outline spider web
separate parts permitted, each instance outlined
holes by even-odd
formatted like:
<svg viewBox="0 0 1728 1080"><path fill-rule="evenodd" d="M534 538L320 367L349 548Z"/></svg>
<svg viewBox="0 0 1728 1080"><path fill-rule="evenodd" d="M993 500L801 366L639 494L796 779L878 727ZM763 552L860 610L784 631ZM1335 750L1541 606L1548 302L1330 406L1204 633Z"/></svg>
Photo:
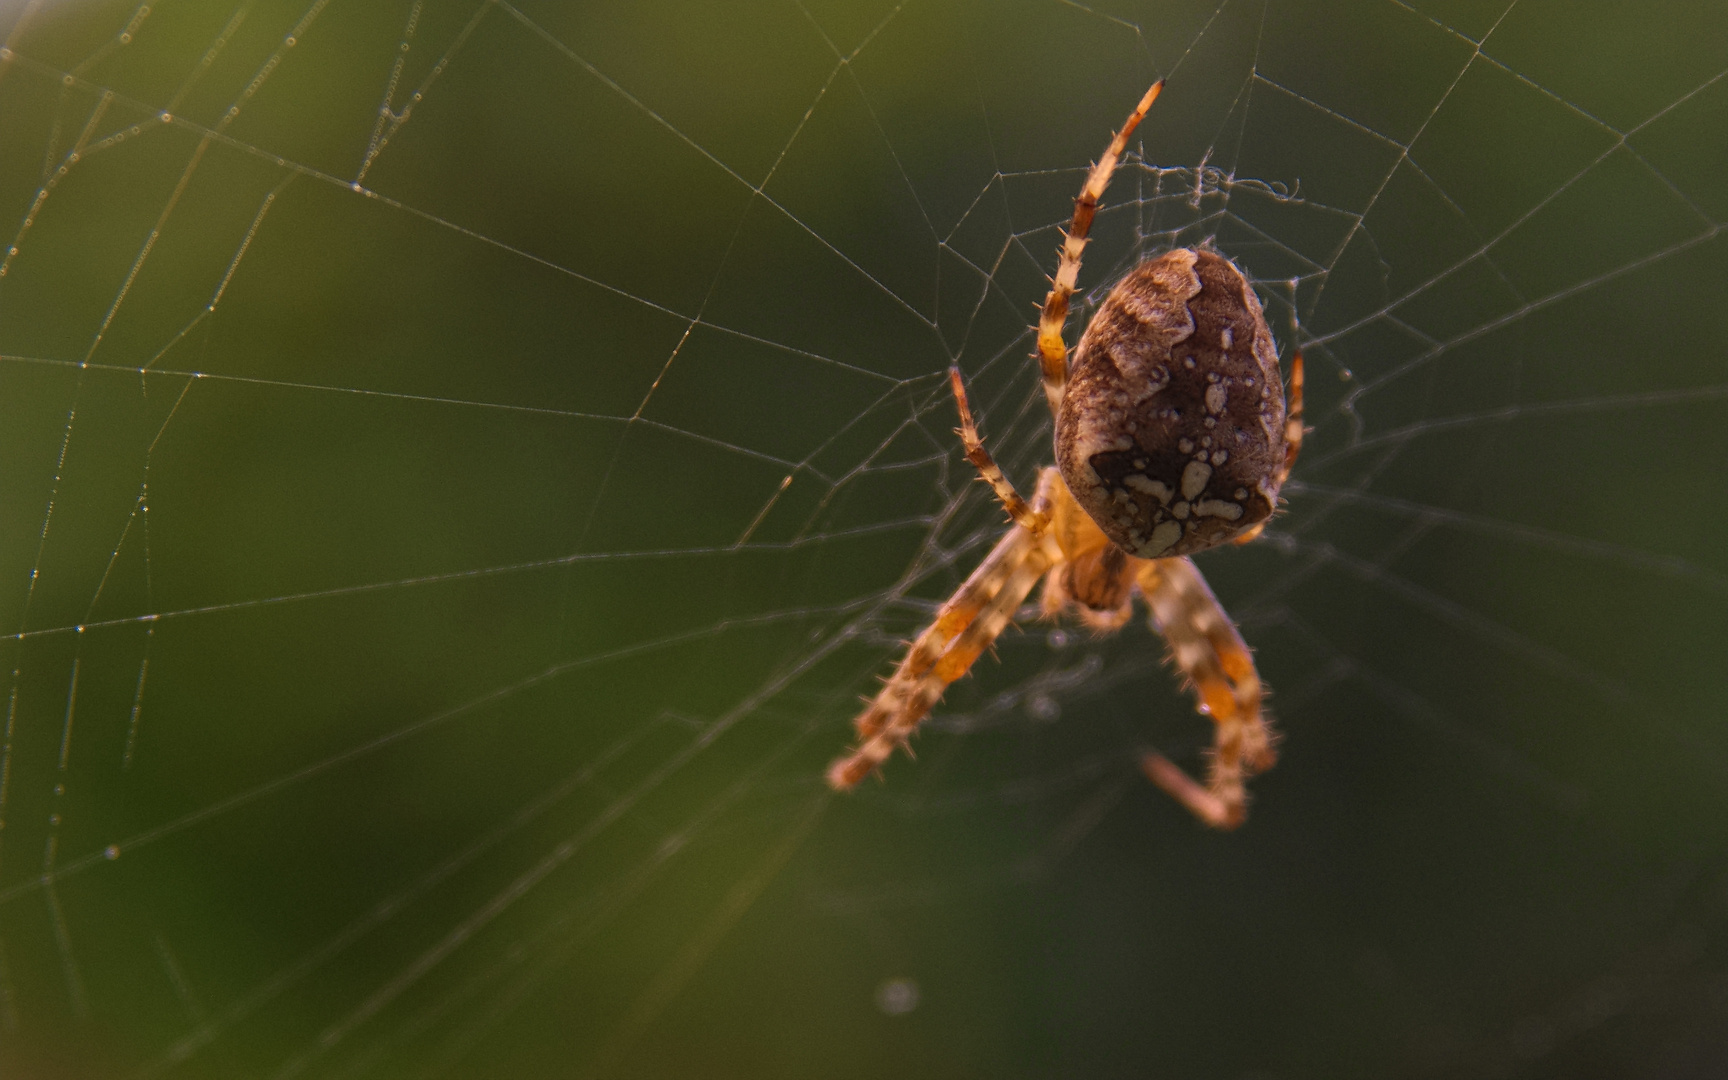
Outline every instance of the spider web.
<svg viewBox="0 0 1728 1080"><path fill-rule="evenodd" d="M1368 0L994 5L956 2L558 5L517 0L277 0L151 5L0 3L0 350L0 1059L10 1076L965 1075L1471 1076L1716 1075L1728 1057L1728 740L1723 739L1728 447L1723 342L1728 23L1704 6ZM943 372L963 366L986 439L1023 490L1050 451L1027 327L1085 165L1155 75L1171 79L1107 195L1082 274L1082 318L1121 271L1169 245L1214 242L1252 274L1284 350L1305 350L1312 434L1266 541L1199 560L1256 651L1286 745L1241 833L1204 833L1133 771L1147 745L1198 768L1207 735L1139 622L1111 639L1033 623L1006 636L873 789L835 798L819 782L861 694L1002 530L1001 514L958 453Z"/></svg>

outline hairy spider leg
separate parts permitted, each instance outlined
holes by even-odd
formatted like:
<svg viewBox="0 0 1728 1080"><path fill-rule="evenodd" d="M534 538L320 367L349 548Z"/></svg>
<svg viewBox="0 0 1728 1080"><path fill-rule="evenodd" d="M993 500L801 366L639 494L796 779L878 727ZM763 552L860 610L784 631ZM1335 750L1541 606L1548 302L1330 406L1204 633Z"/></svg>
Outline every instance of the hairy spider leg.
<svg viewBox="0 0 1728 1080"><path fill-rule="evenodd" d="M893 698L896 707L883 724L851 754L833 762L826 775L830 786L838 790L850 789L881 766L900 746L905 746L921 722L952 682L963 676L1012 621L1018 609L1057 556L1054 542L1015 526L1008 539L1017 540L1017 558L1006 564L1008 574L995 594L925 673L908 679ZM883 694L897 688L892 681Z"/></svg>
<svg viewBox="0 0 1728 1080"><path fill-rule="evenodd" d="M968 459L991 486L1015 525L940 610L932 623L915 639L893 675L853 722L861 744L854 753L833 763L827 777L836 790L852 787L886 760L897 746L903 744L949 684L964 673L1000 633L1037 582L1061 554L1053 540L1045 542L1051 521L1050 502L1061 482L1055 469L1041 471L1033 506L1027 504L988 453L977 430L958 367L950 367L950 382L961 424L958 430ZM983 618L983 636L974 633ZM974 651L970 642L981 640Z"/></svg>
<svg viewBox="0 0 1728 1080"><path fill-rule="evenodd" d="M1302 354L1299 350L1294 354L1289 381L1287 413L1285 428L1286 454L1277 477L1277 487L1281 489L1292 471L1301 449L1306 429L1304 425L1304 366ZM1235 538L1232 543L1239 546L1251 542L1259 537L1265 529L1266 522L1262 521Z"/></svg>
<svg viewBox="0 0 1728 1080"><path fill-rule="evenodd" d="M1184 558L1153 560L1142 564L1137 582L1150 607L1155 626L1170 645L1172 660L1194 690L1198 709L1214 721L1214 746L1208 783L1204 788L1161 754L1146 752L1141 762L1145 775L1208 825L1222 829L1234 829L1246 818L1245 778L1271 767L1275 760L1272 737L1261 714L1262 688L1247 646L1191 560Z"/></svg>
<svg viewBox="0 0 1728 1080"><path fill-rule="evenodd" d="M878 694L854 720L854 728L860 741L868 740L882 730L893 716L903 711L908 697L960 633L970 626L983 608L997 595L1036 541L1029 531L1016 527L1006 532L987 557L939 609L934 620L911 643L904 658Z"/></svg>
<svg viewBox="0 0 1728 1080"><path fill-rule="evenodd" d="M1034 509L1026 503L987 451L977 430L969 405L961 375L957 366L951 366L949 372L951 386L962 426L957 431L962 440L967 458L991 487L1007 512L1016 524L1037 536L1042 536L1049 526L1050 519L1048 511Z"/></svg>
<svg viewBox="0 0 1728 1080"><path fill-rule="evenodd" d="M1073 218L1064 236L1058 268L1041 310L1037 343L1044 388L1052 415L1058 415L1067 378L1067 350L1064 338L1064 330L1070 298L1076 289L1082 256L1099 203L1130 137L1161 92L1165 80L1160 79L1153 83L1091 171L1075 203Z"/></svg>

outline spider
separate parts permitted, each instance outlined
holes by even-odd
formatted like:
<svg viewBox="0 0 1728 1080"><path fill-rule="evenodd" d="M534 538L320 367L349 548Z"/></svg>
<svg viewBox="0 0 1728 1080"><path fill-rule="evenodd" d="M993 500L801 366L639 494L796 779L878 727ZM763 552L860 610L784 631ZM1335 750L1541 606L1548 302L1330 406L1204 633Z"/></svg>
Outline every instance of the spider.
<svg viewBox="0 0 1728 1080"><path fill-rule="evenodd" d="M1246 819L1246 780L1275 763L1274 740L1262 712L1263 691L1248 648L1189 556L1217 545L1253 541L1263 530L1301 446L1303 369L1300 351L1292 359L1288 409L1274 344L1258 299L1240 269L1209 246L1180 248L1143 261L1115 284L1081 336L1070 367L1064 329L1091 223L1128 140L1164 87L1162 78L1152 85L1094 165L1079 195L1037 329L1037 352L1047 401L1055 420L1055 465L1041 468L1031 503L1022 498L982 444L957 366L949 371L965 453L1011 517L1013 526L913 641L893 675L853 722L859 745L831 765L826 778L835 789L849 789L882 766L910 737L941 696L1003 632L1042 578L1041 615L1072 614L1096 633L1115 632L1129 621L1136 592L1215 733L1208 780L1203 786L1164 756L1147 750L1139 762L1146 776L1210 827L1233 829Z"/></svg>

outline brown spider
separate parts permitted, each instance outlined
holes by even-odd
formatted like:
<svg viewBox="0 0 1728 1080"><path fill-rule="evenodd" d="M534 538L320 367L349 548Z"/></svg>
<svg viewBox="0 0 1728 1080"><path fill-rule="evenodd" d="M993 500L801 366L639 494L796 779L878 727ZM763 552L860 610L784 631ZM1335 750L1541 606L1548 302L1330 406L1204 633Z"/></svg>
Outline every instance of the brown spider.
<svg viewBox="0 0 1728 1080"><path fill-rule="evenodd" d="M1043 578L1042 613L1051 618L1070 611L1095 632L1113 632L1128 622L1137 590L1204 714L1216 724L1209 780L1204 787L1163 756L1147 750L1140 761L1145 775L1211 827L1234 829L1246 816L1245 779L1275 763L1274 741L1262 714L1262 688L1248 648L1188 555L1228 542L1246 543L1261 534L1302 441L1302 357L1293 356L1288 411L1274 346L1261 305L1240 269L1209 247L1176 249L1141 263L1115 284L1082 336L1070 371L1064 328L1091 222L1127 141L1163 88L1161 79L1150 88L1090 173L1079 197L1037 329L1044 391L1055 420L1056 466L1041 469L1032 503L1023 500L981 444L957 367L949 371L967 457L993 489L1015 524L910 645L893 676L854 721L860 745L829 768L828 781L836 789L852 788L905 744L950 683L963 675L1009 624L1034 586Z"/></svg>

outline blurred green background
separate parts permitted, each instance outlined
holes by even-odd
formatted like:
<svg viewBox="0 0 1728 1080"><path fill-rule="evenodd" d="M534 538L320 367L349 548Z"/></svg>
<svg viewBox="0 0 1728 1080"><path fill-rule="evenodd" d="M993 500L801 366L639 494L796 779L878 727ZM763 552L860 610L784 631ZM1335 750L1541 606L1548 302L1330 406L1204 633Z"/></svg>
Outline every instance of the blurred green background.
<svg viewBox="0 0 1728 1080"><path fill-rule="evenodd" d="M0 2L0 416L0 1073L22 1077L1712 1077L1728 1072L1728 368L1728 20L1717 3L1432 0L1061 2L274 0L155 3ZM957 453L942 372L963 365L988 439L1023 485L1050 453L1026 330L1083 170L1149 81L1172 78L1108 195L1081 280L1089 301L1141 255L1212 239L1253 275L1284 349L1306 348L1313 434L1267 541L1199 559L1256 650L1286 747L1238 834L1203 831L1134 772L1146 745L1199 769L1207 736L1141 623L1108 640L1031 623L952 691L916 747L856 796L830 797L819 778L894 652L990 545L1002 520Z"/></svg>

